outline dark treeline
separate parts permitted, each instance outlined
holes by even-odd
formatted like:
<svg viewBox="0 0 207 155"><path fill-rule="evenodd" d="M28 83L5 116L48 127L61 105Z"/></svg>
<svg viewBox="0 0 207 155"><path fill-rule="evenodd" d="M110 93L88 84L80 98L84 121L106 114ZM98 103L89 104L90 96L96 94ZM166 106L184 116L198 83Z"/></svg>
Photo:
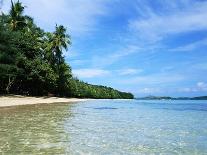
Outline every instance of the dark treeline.
<svg viewBox="0 0 207 155"><path fill-rule="evenodd" d="M163 96L145 96L147 97L135 98L138 100L207 100L207 96L203 96L191 97L177 97Z"/></svg>
<svg viewBox="0 0 207 155"><path fill-rule="evenodd" d="M133 94L123 92L107 87L88 84L81 81L73 77L71 67L66 63L62 53L71 43L70 37L66 32L66 28L61 25L55 25L55 32L46 32L35 24L32 18L24 14L24 7L21 2L18 1L11 4L11 8L9 14L1 14L0 17L0 94L10 94L8 93L17 94L39 96L51 94L58 96L62 96L86 98L133 98Z"/></svg>

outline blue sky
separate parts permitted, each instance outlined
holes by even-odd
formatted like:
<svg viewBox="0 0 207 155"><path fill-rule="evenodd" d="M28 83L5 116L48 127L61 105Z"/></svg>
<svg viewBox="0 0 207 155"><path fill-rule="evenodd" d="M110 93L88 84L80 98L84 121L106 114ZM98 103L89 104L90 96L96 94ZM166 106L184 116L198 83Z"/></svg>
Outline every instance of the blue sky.
<svg viewBox="0 0 207 155"><path fill-rule="evenodd" d="M71 35L73 44L65 54L66 61L72 66L74 74L80 79L93 84L98 84L110 86L123 91L128 91L134 93L136 97L151 95L190 96L207 95L207 20L207 0L123 0L34 0L21 0L26 7L25 13L33 17L38 25L49 31L53 31L55 23L62 24L67 27L69 35ZM2 11L6 12L10 4L10 0L4 0Z"/></svg>

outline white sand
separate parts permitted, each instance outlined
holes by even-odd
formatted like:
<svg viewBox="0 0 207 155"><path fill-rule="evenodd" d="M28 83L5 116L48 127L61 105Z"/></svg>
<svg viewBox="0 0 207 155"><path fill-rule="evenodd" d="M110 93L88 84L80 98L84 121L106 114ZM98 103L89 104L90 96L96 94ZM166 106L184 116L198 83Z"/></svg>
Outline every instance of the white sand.
<svg viewBox="0 0 207 155"><path fill-rule="evenodd" d="M0 97L0 107L5 107L14 106L23 105L40 104L58 103L63 103L80 102L86 101L89 99L84 99L70 98L66 98L50 97L32 97L18 96L14 95L16 96L6 96Z"/></svg>

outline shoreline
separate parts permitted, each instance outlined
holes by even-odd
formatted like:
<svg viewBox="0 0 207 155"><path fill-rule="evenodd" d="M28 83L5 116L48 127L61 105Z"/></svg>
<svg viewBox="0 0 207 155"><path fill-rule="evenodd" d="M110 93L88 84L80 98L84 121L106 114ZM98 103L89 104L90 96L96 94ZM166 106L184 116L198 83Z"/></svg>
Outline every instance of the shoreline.
<svg viewBox="0 0 207 155"><path fill-rule="evenodd" d="M87 101L92 99L86 99L72 98L68 98L52 97L46 97L48 96L42 97L32 97L16 95L11 95L13 96L0 96L0 108L7 107L19 106L24 105L29 105L40 104L44 104L61 103L67 103L82 102Z"/></svg>

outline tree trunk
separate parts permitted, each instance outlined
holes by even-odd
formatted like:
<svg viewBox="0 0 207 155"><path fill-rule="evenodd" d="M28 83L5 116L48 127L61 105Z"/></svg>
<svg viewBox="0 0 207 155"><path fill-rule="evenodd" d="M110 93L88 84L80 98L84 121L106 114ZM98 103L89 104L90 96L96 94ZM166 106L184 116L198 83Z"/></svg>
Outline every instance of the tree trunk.
<svg viewBox="0 0 207 155"><path fill-rule="evenodd" d="M6 90L7 94L9 94L10 89L12 85L14 82L15 78L13 76L13 78L9 76L9 81L7 85Z"/></svg>

